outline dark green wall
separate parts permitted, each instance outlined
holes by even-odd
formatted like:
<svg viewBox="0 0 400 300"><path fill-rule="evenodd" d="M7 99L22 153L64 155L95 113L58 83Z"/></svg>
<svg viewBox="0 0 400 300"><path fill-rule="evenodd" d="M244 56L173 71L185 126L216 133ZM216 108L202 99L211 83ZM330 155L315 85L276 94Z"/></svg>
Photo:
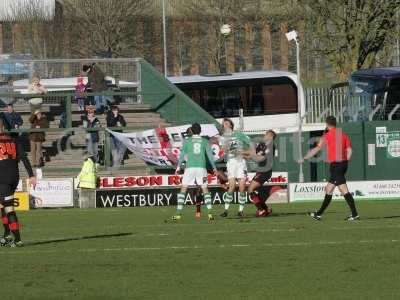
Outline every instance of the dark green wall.
<svg viewBox="0 0 400 300"><path fill-rule="evenodd" d="M375 148L376 165L372 166L368 166L367 156L366 154L365 169L367 179L371 180L382 179L400 179L400 158L393 158L391 159L387 157L387 147L381 148ZM378 121L372 122L365 123L365 150L367 155L367 150L368 144L376 144L376 127L386 127L387 132L396 131L398 132L400 129L400 121Z"/></svg>
<svg viewBox="0 0 400 300"><path fill-rule="evenodd" d="M349 169L347 175L347 180L391 180L400 179L400 159L388 159L386 154L387 150L386 147L382 148L375 148L376 165L372 166L368 166L368 144L376 144L376 127L387 127L387 132L400 130L400 121L375 121L377 122L353 123L347 123L339 124L338 127L341 127L349 136L352 142L353 148L353 154L351 162L349 164ZM320 161L317 165L317 181L326 181L329 177L329 165Z"/></svg>

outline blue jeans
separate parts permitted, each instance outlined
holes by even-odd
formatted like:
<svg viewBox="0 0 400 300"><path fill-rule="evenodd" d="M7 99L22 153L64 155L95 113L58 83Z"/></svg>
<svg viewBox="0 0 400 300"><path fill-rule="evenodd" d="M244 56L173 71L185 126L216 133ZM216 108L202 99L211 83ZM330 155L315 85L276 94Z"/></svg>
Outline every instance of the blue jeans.
<svg viewBox="0 0 400 300"><path fill-rule="evenodd" d="M113 167L116 167L120 166L120 165L123 160L125 153L126 149L123 143L122 143L117 139L115 137L111 137L111 149L113 161Z"/></svg>
<svg viewBox="0 0 400 300"><path fill-rule="evenodd" d="M98 142L92 142L91 138L86 140L87 146L87 150L88 154L92 155L94 158L94 162L97 163L98 161Z"/></svg>
<svg viewBox="0 0 400 300"><path fill-rule="evenodd" d="M105 101L103 96L101 95L97 95L95 96L94 97L95 104L96 110L97 111L101 111L104 106L105 106Z"/></svg>

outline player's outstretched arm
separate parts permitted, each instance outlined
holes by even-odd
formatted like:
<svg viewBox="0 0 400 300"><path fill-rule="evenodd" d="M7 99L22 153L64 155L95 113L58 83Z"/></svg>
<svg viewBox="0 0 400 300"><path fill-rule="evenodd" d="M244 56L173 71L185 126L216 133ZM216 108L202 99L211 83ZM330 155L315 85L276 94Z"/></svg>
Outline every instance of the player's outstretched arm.
<svg viewBox="0 0 400 300"><path fill-rule="evenodd" d="M347 156L347 160L350 161L352 156L353 151L351 147L348 147L346 150Z"/></svg>
<svg viewBox="0 0 400 300"><path fill-rule="evenodd" d="M177 168L176 169L175 174L179 174L181 167L185 159L186 153L187 152L186 149L187 148L186 145L187 145L186 141L185 141L181 149L180 154L178 160Z"/></svg>
<svg viewBox="0 0 400 300"><path fill-rule="evenodd" d="M303 163L304 161L309 159L313 157L319 152L321 151L325 143L324 138L321 138L317 146L310 150L304 157L305 158L299 159L298 163Z"/></svg>
<svg viewBox="0 0 400 300"><path fill-rule="evenodd" d="M212 153L211 147L210 146L207 140L206 150L206 154L207 158L210 163L215 174L217 173L217 170L214 157Z"/></svg>

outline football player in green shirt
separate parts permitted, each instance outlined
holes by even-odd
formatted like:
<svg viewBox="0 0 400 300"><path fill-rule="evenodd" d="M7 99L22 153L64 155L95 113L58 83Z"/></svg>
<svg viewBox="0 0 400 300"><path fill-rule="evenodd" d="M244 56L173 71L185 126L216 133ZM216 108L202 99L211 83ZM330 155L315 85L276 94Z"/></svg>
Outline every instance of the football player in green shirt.
<svg viewBox="0 0 400 300"><path fill-rule="evenodd" d="M241 132L234 129L233 121L225 117L222 124L223 125L224 131L222 138L222 143L225 150L227 162L227 174L229 187L227 192L224 196L225 210L221 215L221 217L227 217L229 208L233 200L237 181L239 185L239 195L238 199L239 205L238 217L243 217L244 215L243 211L247 200L246 192L247 168L246 160L241 153L251 148L251 142L249 137Z"/></svg>
<svg viewBox="0 0 400 300"><path fill-rule="evenodd" d="M178 166L176 170L176 174L179 174L182 164L186 159L185 170L183 176L181 189L177 196L177 214L171 218L176 221L182 219L182 211L188 188L191 185L201 186L205 203L208 210L208 219L213 220L214 218L211 212L212 204L211 194L208 189L207 159L210 163L215 174L216 172L216 166L208 140L200 136L201 130L201 125L195 122L192 126L193 135L187 138L182 148L179 159Z"/></svg>

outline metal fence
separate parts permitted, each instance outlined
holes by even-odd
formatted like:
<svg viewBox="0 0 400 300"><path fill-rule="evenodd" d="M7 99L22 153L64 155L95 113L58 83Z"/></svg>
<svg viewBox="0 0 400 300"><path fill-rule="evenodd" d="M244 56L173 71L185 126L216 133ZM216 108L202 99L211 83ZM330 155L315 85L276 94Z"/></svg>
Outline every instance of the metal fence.
<svg viewBox="0 0 400 300"><path fill-rule="evenodd" d="M400 120L400 97L395 93L391 92L389 97L387 92L371 96L365 95L349 95L348 87L337 87L333 89L329 87L305 87L306 107L306 117L307 123L322 123L328 114L336 116L339 122L373 121L396 120ZM389 102L388 98L392 99Z"/></svg>
<svg viewBox="0 0 400 300"><path fill-rule="evenodd" d="M138 59L85 59L37 60L21 60L5 59L0 61L0 93L11 93L16 92L22 94L35 93L29 90L33 77L38 77L46 90L46 94L54 94L54 97L46 97L46 103L58 103L60 100L56 93L74 92L78 81L78 77L82 77L86 85L88 79L86 74L83 70L83 65L90 65L95 64L104 74L108 92L141 92L140 67L140 63ZM126 97L125 102L140 102L140 98L132 98ZM88 92L91 91L89 87Z"/></svg>
<svg viewBox="0 0 400 300"><path fill-rule="evenodd" d="M306 87L304 93L305 91L306 105L306 119L307 123L322 123L328 114L336 116L339 122L345 121L345 112L347 92L348 88L346 87L342 87L331 90L330 87Z"/></svg>
<svg viewBox="0 0 400 300"><path fill-rule="evenodd" d="M118 81L126 85L140 82L140 66L139 59L61 59L39 60L22 60L6 59L0 60L0 79L3 84L14 81L19 88L23 87L27 88L33 76L37 76L43 80L49 80L47 85L55 89L68 88L72 88L76 85L71 79L81 76L86 76L82 69L84 65L96 64L103 72L108 80L113 82ZM55 79L64 79L58 81ZM64 80L68 78L71 80Z"/></svg>

